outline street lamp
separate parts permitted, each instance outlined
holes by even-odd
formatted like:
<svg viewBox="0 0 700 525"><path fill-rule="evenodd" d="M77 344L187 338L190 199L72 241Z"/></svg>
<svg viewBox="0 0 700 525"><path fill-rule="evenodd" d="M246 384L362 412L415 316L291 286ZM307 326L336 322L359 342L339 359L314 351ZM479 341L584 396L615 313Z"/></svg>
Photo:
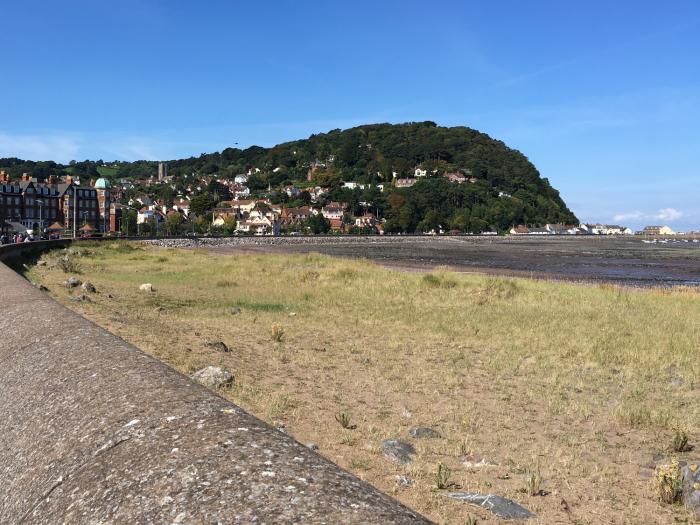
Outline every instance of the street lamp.
<svg viewBox="0 0 700 525"><path fill-rule="evenodd" d="M39 227L40 233L39 238L41 239L43 236L44 231L42 214L42 210L44 203L45 202L41 199L37 199L36 202L39 206Z"/></svg>

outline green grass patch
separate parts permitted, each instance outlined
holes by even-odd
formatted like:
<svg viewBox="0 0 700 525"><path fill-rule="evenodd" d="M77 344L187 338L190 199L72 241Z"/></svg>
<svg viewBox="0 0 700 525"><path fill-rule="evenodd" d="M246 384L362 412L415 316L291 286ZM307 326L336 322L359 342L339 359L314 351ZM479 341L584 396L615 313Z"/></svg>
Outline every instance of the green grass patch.
<svg viewBox="0 0 700 525"><path fill-rule="evenodd" d="M230 306L239 307L245 310L260 312L279 312L287 310L291 307L283 303L267 302L260 302L240 299L230 303Z"/></svg>

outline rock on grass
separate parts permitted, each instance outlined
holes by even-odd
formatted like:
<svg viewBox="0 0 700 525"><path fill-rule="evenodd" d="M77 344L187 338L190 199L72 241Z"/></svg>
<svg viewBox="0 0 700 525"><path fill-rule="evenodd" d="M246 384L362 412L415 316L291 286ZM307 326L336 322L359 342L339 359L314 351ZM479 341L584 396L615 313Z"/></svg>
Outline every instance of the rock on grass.
<svg viewBox="0 0 700 525"><path fill-rule="evenodd" d="M447 497L464 501L479 506L488 510L499 517L508 520L522 520L531 518L536 516L532 512L511 500L495 494L488 494L458 492L446 494Z"/></svg>
<svg viewBox="0 0 700 525"><path fill-rule="evenodd" d="M230 352L230 348L222 341L206 341L205 345L217 351L221 352L226 353Z"/></svg>
<svg viewBox="0 0 700 525"><path fill-rule="evenodd" d="M409 443L393 439L382 440L379 448L386 458L396 463L403 465L410 464L413 460L413 456L415 453L415 448Z"/></svg>
<svg viewBox="0 0 700 525"><path fill-rule="evenodd" d="M434 438L440 438L441 434L437 431L431 428L427 427L413 427L409 429L409 435L415 439Z"/></svg>
<svg viewBox="0 0 700 525"><path fill-rule="evenodd" d="M68 288L73 288L81 285L81 281L75 277L71 277L64 281L64 285Z"/></svg>
<svg viewBox="0 0 700 525"><path fill-rule="evenodd" d="M226 386L230 386L233 384L234 378L230 372L224 368L212 366L208 366L197 371L191 375L192 379L205 386L214 389Z"/></svg>

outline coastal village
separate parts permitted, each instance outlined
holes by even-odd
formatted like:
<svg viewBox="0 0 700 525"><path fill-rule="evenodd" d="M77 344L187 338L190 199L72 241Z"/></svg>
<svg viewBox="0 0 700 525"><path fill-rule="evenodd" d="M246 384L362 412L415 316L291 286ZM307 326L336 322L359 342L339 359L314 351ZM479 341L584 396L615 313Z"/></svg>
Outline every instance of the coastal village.
<svg viewBox="0 0 700 525"><path fill-rule="evenodd" d="M106 176L84 182L78 177L49 177L41 180L25 172L15 181L4 171L0 171L0 233L57 238L64 236L131 235L225 234L229 235L372 234L383 235L385 219L372 209L372 202L360 202L363 213L352 213L349 203L329 200L330 188L311 185L300 187L289 184L277 189L253 193L246 183L257 167L230 179L195 175L183 186L176 186L173 176L168 175L167 163L160 162L156 173L147 178L133 180L124 178L111 183ZM618 224L577 224L514 225L507 233L514 235L626 235L671 236L683 234L663 225L651 225L638 232ZM410 187L429 173L418 166L412 178L398 178L394 175L393 185L397 188ZM445 179L454 184L474 184L477 179L468 173L442 173ZM219 202L196 206L195 201L215 184ZM178 194L170 201L157 197L152 188L167 186ZM366 190L369 185L353 182L343 182L341 187L350 190ZM421 234L456 234L460 232L433 228ZM498 235L497 231L482 231L481 235ZM384 192L384 184L376 184L376 190ZM498 198L510 198L508 194L500 192Z"/></svg>

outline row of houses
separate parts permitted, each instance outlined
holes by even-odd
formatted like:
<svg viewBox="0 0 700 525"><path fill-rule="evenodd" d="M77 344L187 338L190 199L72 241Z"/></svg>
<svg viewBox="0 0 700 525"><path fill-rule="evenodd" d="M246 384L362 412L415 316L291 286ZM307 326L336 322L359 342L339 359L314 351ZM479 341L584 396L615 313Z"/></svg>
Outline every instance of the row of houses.
<svg viewBox="0 0 700 525"><path fill-rule="evenodd" d="M510 230L511 235L632 235L634 232L629 228L617 225L593 224L580 224L580 226L560 224L547 224L543 227L528 227L524 225L518 225Z"/></svg>
<svg viewBox="0 0 700 525"><path fill-rule="evenodd" d="M236 221L236 231L241 233L261 235L274 235L284 232L301 231L308 220L320 215L329 222L331 231L343 232L356 228L375 233L383 233L382 222L376 218L374 214L366 213L360 216L350 216L347 203L335 202L330 202L320 209L309 206L289 207L279 204L272 204L269 199L257 199L253 200L234 200L220 203L212 215L212 225L221 227Z"/></svg>
<svg viewBox="0 0 700 525"><path fill-rule="evenodd" d="M463 172L446 172L441 175L451 183L461 184L468 183L473 184L477 182L477 178L473 176L470 170L466 170ZM404 188L413 186L422 178L427 176L427 170L416 168L414 175L414 177L400 178L397 177L397 173L394 173L394 185L398 188ZM432 173L438 173L435 169Z"/></svg>
<svg viewBox="0 0 700 525"><path fill-rule="evenodd" d="M510 230L511 235L658 235L676 235L676 232L667 226L648 226L640 231L634 231L628 227L618 225L598 224L580 224L580 226L559 224L547 224L543 227L528 227L524 225L518 225Z"/></svg>

